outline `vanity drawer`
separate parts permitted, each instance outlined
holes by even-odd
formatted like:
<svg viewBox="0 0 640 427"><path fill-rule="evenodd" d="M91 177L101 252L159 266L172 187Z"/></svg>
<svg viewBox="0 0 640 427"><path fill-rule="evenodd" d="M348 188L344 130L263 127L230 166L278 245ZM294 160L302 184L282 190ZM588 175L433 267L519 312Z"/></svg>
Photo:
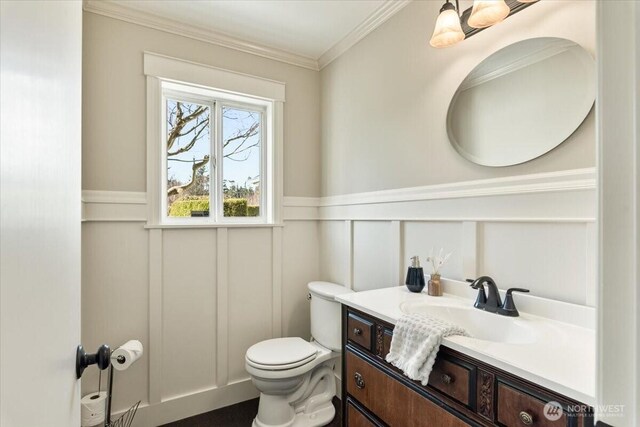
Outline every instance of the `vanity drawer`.
<svg viewBox="0 0 640 427"><path fill-rule="evenodd" d="M378 427L378 424L376 424L372 421L358 408L355 405L351 400L348 400L346 407L346 427Z"/></svg>
<svg viewBox="0 0 640 427"><path fill-rule="evenodd" d="M547 402L540 400L504 383L498 383L497 397L498 401L497 406L497 420L499 424L509 427L516 426L553 427L568 426L568 419L564 411L558 420L549 420L544 414L544 407Z"/></svg>
<svg viewBox="0 0 640 427"><path fill-rule="evenodd" d="M371 351L371 347L374 323L352 313L348 313L347 330L347 339L360 345L369 351Z"/></svg>
<svg viewBox="0 0 640 427"><path fill-rule="evenodd" d="M347 393L354 398L390 427L400 426L425 427L429 426L448 427L456 427L467 426L468 424L443 409L428 399L422 396L350 351L346 352L346 385Z"/></svg>
<svg viewBox="0 0 640 427"><path fill-rule="evenodd" d="M471 400L471 392L473 389L473 379L475 375L475 367L439 355L436 360L429 378L428 384L448 396L469 407Z"/></svg>

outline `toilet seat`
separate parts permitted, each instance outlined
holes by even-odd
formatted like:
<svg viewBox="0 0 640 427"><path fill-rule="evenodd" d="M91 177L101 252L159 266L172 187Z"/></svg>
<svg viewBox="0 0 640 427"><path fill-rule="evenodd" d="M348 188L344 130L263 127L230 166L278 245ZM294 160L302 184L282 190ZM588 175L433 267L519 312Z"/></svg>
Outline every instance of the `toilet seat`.
<svg viewBox="0 0 640 427"><path fill-rule="evenodd" d="M247 364L258 369L274 371L293 369L304 365L312 361L316 358L318 351L317 347L298 337L289 337L272 339L260 342L252 346L247 350L246 357Z"/></svg>

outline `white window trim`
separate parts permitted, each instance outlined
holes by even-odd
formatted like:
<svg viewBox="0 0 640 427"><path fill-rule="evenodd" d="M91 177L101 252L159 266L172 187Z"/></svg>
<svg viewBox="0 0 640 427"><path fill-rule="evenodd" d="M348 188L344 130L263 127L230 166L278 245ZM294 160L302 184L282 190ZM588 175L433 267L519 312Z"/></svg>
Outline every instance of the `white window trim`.
<svg viewBox="0 0 640 427"><path fill-rule="evenodd" d="M148 213L147 228L184 228L244 226L249 227L282 225L283 197L283 108L285 99L285 87L284 83L195 63L152 53L144 52L144 73L147 79L147 193ZM162 131L163 127L163 86L171 88L174 84L190 86L194 93L211 94L220 93L230 104L248 97L254 99L256 104L264 107L263 122L263 132L266 137L265 145L260 149L265 150L262 167L265 181L261 209L266 210L263 218L226 218L222 221L213 222L215 216L183 220L166 218L163 211L165 198L162 193L166 176L162 162L165 157ZM222 168L216 167L216 174L220 174ZM220 165L221 159L217 159Z"/></svg>

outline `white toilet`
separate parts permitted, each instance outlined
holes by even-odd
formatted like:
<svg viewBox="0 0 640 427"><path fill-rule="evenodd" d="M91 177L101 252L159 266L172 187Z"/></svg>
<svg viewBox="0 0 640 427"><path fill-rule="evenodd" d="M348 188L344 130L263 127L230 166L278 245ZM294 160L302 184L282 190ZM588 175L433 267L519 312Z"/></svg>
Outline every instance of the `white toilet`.
<svg viewBox="0 0 640 427"><path fill-rule="evenodd" d="M337 359L341 354L341 305L333 299L336 295L353 292L343 286L326 282L312 282L308 284L311 309L311 330L312 338L310 342L297 337L271 339L257 343L248 349L245 358L247 372L252 376L252 380L257 389L261 392L258 413L253 423L253 427L309 427L326 425L334 418L335 412L332 401L336 393L336 385L334 370Z"/></svg>

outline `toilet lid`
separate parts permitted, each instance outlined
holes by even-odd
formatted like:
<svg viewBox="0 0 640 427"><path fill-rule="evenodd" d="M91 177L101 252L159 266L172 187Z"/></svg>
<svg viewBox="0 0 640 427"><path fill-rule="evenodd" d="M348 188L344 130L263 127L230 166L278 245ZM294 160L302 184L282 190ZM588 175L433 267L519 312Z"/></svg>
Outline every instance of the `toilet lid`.
<svg viewBox="0 0 640 427"><path fill-rule="evenodd" d="M246 357L247 361L263 366L273 368L286 366L289 368L300 366L314 359L317 352L317 348L308 342L298 337L290 337L288 338L280 338L263 341L252 346L247 350Z"/></svg>

